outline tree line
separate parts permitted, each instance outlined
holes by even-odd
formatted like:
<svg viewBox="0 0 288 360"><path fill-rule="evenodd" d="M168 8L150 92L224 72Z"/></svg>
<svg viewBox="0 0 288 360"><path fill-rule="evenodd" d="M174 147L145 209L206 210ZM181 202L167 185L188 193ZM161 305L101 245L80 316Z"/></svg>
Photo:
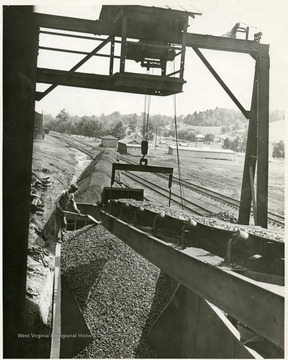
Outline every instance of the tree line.
<svg viewBox="0 0 288 360"><path fill-rule="evenodd" d="M121 114L117 111L107 115L102 114L98 116L72 116L63 108L54 119L50 114L44 115L44 127L48 129L56 132L100 138L107 135L111 135L120 140L131 133L138 132L148 140L152 140L154 136L171 137L176 138L176 130L178 139L189 142L196 142L196 135L200 132L189 129L182 129L182 126L202 126L221 127L221 133L223 134L248 127L248 121L244 117L240 111L228 109L217 108L198 112L184 116L180 115L176 117L177 129L175 127L175 120L174 116L161 115L137 114ZM244 136L238 136L232 140L228 137L225 139L223 147L235 151L245 152L246 144L246 132ZM276 110L270 113L270 121L276 121L284 118L284 111ZM275 152L275 156L281 157L284 152L282 144L277 144ZM213 133L205 134L204 142L209 143L214 141L215 137Z"/></svg>

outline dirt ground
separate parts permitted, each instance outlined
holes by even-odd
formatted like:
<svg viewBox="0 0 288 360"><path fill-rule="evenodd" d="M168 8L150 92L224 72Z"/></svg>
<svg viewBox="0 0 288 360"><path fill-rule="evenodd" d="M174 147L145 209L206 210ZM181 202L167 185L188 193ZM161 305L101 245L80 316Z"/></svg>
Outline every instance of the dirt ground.
<svg viewBox="0 0 288 360"><path fill-rule="evenodd" d="M237 152L235 161L211 159L206 159L194 158L189 155L180 155L180 170L182 179L192 181L196 184L200 185L232 197L240 201L245 154ZM284 216L285 204L285 197L284 195L285 181L284 177L285 173L285 161L271 158L269 160L269 182L268 205L269 210ZM174 168L174 178L179 178L178 171L178 166L175 155L169 155L167 149L167 145L161 145L155 149L150 146L147 157L149 165L154 165L165 166ZM185 198L190 200L195 199L210 204L219 212L224 211L229 211L233 216L238 217L237 211L220 203L218 204L213 200L202 196L194 192L185 191ZM159 201L158 195L150 191L145 189L145 194L151 201ZM165 187L167 184L152 174L143 173L143 176L150 179L155 177L155 181ZM81 138L81 140L95 146L95 139ZM174 183L171 191L179 194L179 186ZM133 182L126 177L123 176L128 185L133 186ZM134 160L138 161L139 157L131 156L127 156ZM250 222L253 223L252 217ZM115 156L117 152L114 150Z"/></svg>
<svg viewBox="0 0 288 360"><path fill-rule="evenodd" d="M51 225L53 221L53 212L55 208L55 202L61 191L69 187L70 182L72 182L75 172L75 168L77 164L76 155L76 151L67 147L67 146L58 140L48 135L47 134L45 140L34 140L33 152L32 169L39 180L49 176L50 182L50 186L45 189L37 188L37 193L44 205L44 210L42 215L35 214L30 216L30 224L33 223L40 229L44 229L46 235L48 239L48 243L52 245L55 240L53 237L54 235L52 231ZM43 245L43 240L41 237L34 235L32 230L29 237L29 246L38 245Z"/></svg>
<svg viewBox="0 0 288 360"><path fill-rule="evenodd" d="M31 203L31 210L29 222L28 250L27 263L26 292L25 332L29 334L45 334L49 337L51 322L51 307L50 300L52 295L55 247L56 235L54 218L55 202L60 193L69 186L70 182L74 180L76 167L78 163L77 159L78 153L73 149L69 149L60 141L48 135L44 140L35 140L33 146L33 152L32 169L33 173L31 185L31 192L35 193L40 200L43 207L41 212L34 212ZM26 348L27 356L32 358L49 357L49 338L43 338L43 342L31 337L27 339ZM48 186L43 186L44 179L48 180Z"/></svg>
<svg viewBox="0 0 288 360"><path fill-rule="evenodd" d="M244 165L244 154L237 154L235 161L224 160L192 158L187 156L180 157L180 170L182 179L188 180L200 185L232 197L239 200L241 193L241 188ZM284 160L278 160L270 159L269 164L269 195L268 204L269 210L279 214L284 215L284 208L285 204L284 193L285 181L284 177L285 173L285 165ZM158 165L172 167L174 168L174 178L178 178L178 167L175 155L169 155L165 149L161 150L157 150L149 149L148 158L149 165Z"/></svg>

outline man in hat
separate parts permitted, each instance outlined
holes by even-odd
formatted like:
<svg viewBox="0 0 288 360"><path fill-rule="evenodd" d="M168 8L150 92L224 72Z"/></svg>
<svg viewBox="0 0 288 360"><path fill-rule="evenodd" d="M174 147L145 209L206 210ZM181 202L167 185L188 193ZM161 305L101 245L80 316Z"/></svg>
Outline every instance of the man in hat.
<svg viewBox="0 0 288 360"><path fill-rule="evenodd" d="M74 184L71 184L69 189L67 190L63 190L59 197L58 198L56 204L56 229L57 241L61 242L64 238L64 234L67 227L67 223L66 216L65 212L69 204L72 204L74 210L80 215L80 211L77 207L77 205L74 198L74 194L78 191L78 186ZM59 240L59 237L59 229L61 232L61 236Z"/></svg>

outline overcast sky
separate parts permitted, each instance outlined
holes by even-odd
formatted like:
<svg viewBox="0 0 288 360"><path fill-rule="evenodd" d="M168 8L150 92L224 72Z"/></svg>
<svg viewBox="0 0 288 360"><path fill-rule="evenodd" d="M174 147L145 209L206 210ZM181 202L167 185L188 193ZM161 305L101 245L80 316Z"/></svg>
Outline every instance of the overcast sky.
<svg viewBox="0 0 288 360"><path fill-rule="evenodd" d="M198 16L190 21L188 32L220 36L227 32L238 22L249 25L251 33L262 31L263 35L261 43L270 44L270 110L287 108L287 95L285 91L288 78L287 63L288 53L284 51L283 44L287 42L285 31L286 29L288 4L286 0L186 0L172 1L175 5L180 4L187 9L189 4L201 12L203 16ZM50 113L55 117L63 107L72 115L98 115L102 113L107 114L117 111L123 114L132 113L141 113L144 109L144 95L131 94L69 87L58 87L41 101L36 103L36 111ZM184 92L176 96L177 114L186 114L217 107L236 108L232 101L220 86L191 48L187 48L184 78L187 82L183 87ZM210 62L247 110L250 108L251 94L254 69L254 60L248 55L222 52L218 51L203 51ZM91 19L95 20L99 18L100 5L94 5L87 1L78 2L73 1L57 3L41 1L41 5L35 7L36 12ZM74 56L61 53L43 51L39 53L38 62L39 67L55 67L68 70L76 64L84 55ZM82 42L62 38L62 43L57 43L55 38L42 36L40 40L42 45L79 49L90 51L95 47L95 43L90 41ZM163 97L151 97L150 113L174 115L174 103L173 96ZM91 72L92 67L96 74L101 67L95 63L100 60L95 58L78 70ZM41 85L38 90L44 90L47 86ZM157 5L157 0L148 2ZM100 0L97 4L104 4ZM117 4L123 3L117 0Z"/></svg>

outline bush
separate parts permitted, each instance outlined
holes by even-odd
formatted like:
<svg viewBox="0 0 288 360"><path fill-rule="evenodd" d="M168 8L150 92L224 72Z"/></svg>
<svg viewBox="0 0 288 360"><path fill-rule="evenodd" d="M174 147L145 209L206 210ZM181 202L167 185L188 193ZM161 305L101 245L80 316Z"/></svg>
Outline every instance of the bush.
<svg viewBox="0 0 288 360"><path fill-rule="evenodd" d="M272 157L275 158L285 158L285 145L283 141L282 140L277 143L275 141L273 144L273 150Z"/></svg>

